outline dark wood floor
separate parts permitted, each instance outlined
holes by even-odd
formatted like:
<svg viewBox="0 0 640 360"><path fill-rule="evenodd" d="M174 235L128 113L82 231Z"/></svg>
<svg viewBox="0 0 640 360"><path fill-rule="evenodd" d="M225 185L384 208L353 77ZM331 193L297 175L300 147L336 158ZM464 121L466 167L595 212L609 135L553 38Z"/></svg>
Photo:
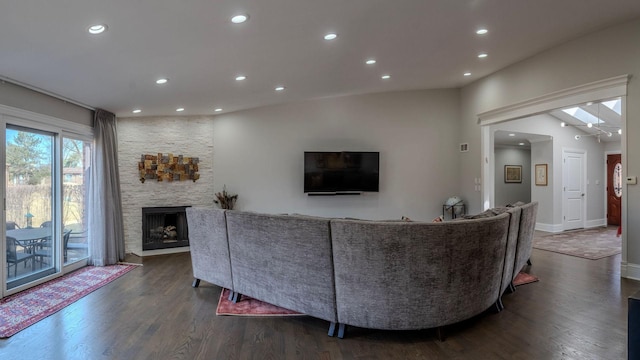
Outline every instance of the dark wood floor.
<svg viewBox="0 0 640 360"><path fill-rule="evenodd" d="M203 282L199 288L191 288L192 277L189 253L145 258L141 267L8 339L0 340L0 359L440 359L626 359L626 335L627 297L640 289L640 282L619 278L620 255L592 261L534 249L530 273L540 276L541 282L520 286L515 293L504 296L505 310L498 314L487 313L465 322L449 327L446 342L438 341L434 330L412 331L384 331L350 328L344 340L327 336L328 323L308 317L280 318L248 318L215 316L215 309L221 288Z"/></svg>

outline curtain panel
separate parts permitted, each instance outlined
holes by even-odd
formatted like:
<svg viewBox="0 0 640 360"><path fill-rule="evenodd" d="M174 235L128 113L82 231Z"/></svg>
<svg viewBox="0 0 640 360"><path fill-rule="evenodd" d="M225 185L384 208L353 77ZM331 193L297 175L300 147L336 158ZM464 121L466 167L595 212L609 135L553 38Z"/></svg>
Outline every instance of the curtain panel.
<svg viewBox="0 0 640 360"><path fill-rule="evenodd" d="M101 266L110 265L124 260L125 248L119 172L118 168L117 123L115 115L100 109L96 109L94 117L94 147L89 188L89 229L91 242L89 260L89 265Z"/></svg>

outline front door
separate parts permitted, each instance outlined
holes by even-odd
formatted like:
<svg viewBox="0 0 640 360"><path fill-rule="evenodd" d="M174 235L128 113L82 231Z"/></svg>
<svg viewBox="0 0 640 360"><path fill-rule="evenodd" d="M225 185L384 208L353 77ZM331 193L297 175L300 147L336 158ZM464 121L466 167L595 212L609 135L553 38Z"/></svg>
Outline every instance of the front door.
<svg viewBox="0 0 640 360"><path fill-rule="evenodd" d="M585 156L584 152L575 150L563 150L563 205L564 209L563 214L563 226L564 230L584 228L585 224L585 204L586 200L585 195L585 176L586 172L585 163Z"/></svg>
<svg viewBox="0 0 640 360"><path fill-rule="evenodd" d="M607 224L619 226L621 223L621 207L622 185L622 173L621 154L613 154L611 155L607 155Z"/></svg>

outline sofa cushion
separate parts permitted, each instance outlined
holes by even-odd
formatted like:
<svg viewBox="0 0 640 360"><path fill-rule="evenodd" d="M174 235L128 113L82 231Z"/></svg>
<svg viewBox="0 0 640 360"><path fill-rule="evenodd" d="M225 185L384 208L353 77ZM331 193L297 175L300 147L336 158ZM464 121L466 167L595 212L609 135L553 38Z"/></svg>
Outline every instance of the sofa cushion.
<svg viewBox="0 0 640 360"><path fill-rule="evenodd" d="M510 215L502 214L490 218L437 223L425 222L405 222L389 223L339 220L335 219L331 221L336 290L336 300L339 323L369 328L405 330L426 328L454 323L474 316L489 308L498 298L501 288Z"/></svg>
<svg viewBox="0 0 640 360"><path fill-rule="evenodd" d="M192 263L194 277L225 288L233 289L230 258L228 248L226 219L225 216L226 210L214 208L208 208L188 207L186 209L187 221L189 229L189 241Z"/></svg>
<svg viewBox="0 0 640 360"><path fill-rule="evenodd" d="M231 261L233 272L233 282L235 291L272 304L332 322L336 321L334 277L329 224L329 219L309 216L289 216L249 213L240 211L227 212L227 223Z"/></svg>

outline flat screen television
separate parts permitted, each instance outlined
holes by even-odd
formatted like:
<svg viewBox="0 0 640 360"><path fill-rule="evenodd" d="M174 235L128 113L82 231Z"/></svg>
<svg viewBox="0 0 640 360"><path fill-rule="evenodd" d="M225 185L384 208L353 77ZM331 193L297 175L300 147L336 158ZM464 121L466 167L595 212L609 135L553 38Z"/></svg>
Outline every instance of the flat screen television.
<svg viewBox="0 0 640 360"><path fill-rule="evenodd" d="M304 152L304 193L344 193L379 192L379 152L356 152L345 151L341 152Z"/></svg>

